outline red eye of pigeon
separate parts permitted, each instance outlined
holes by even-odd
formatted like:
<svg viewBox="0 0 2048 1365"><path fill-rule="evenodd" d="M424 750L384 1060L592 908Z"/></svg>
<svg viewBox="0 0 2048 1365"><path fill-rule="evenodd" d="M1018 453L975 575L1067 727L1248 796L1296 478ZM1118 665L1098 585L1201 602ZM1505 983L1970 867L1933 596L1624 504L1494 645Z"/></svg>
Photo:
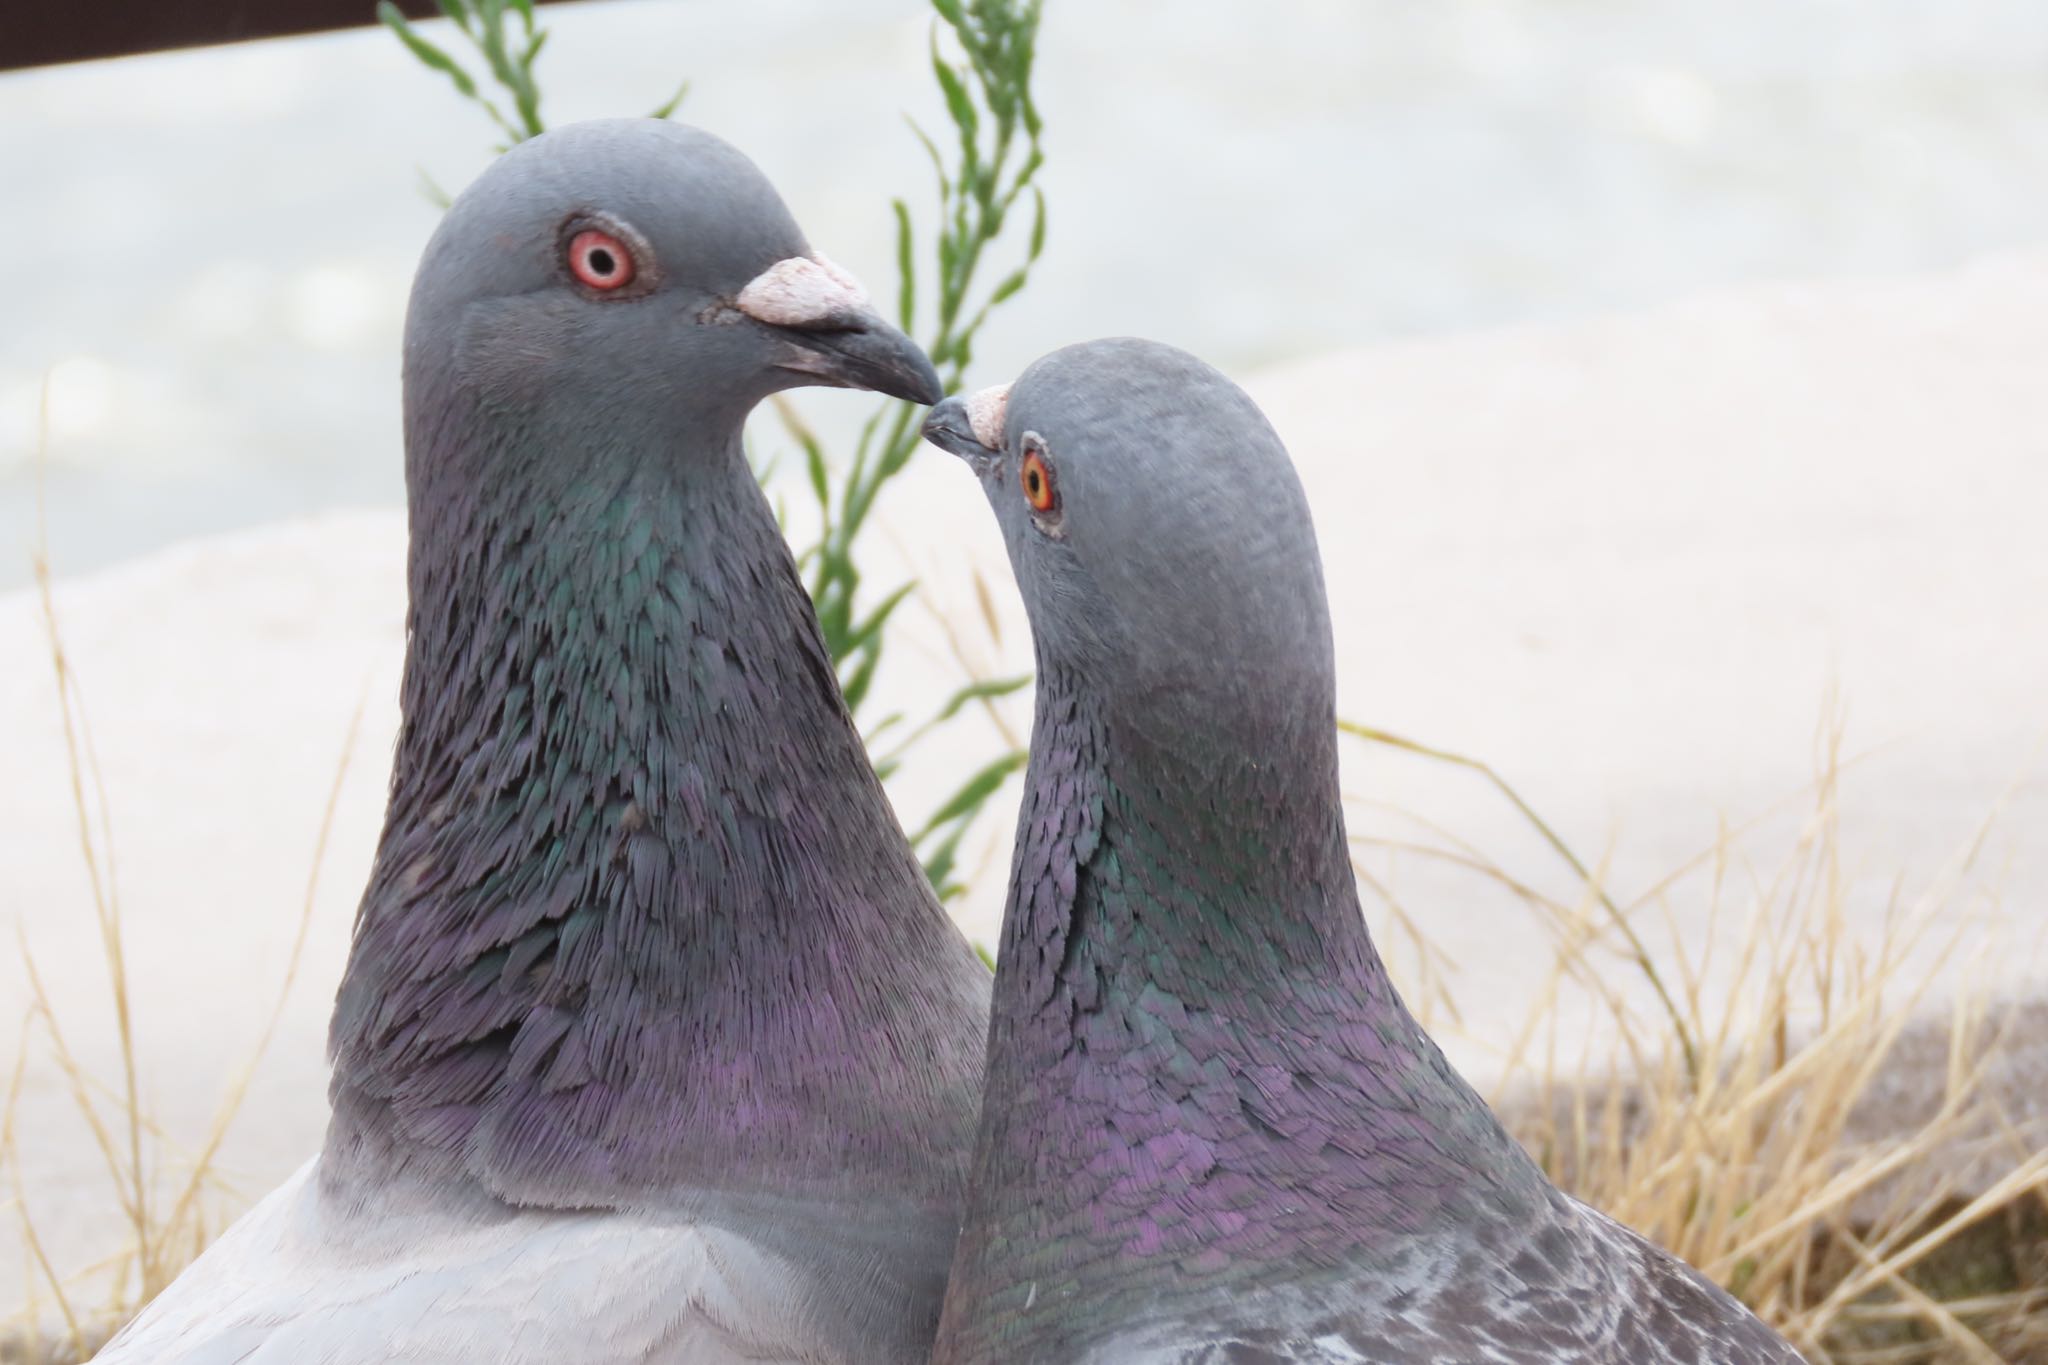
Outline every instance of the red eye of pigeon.
<svg viewBox="0 0 2048 1365"><path fill-rule="evenodd" d="M579 282L589 288L601 291L615 290L631 282L635 274L635 263L630 250L619 238L597 229L586 229L576 234L568 244L567 252L570 271Z"/></svg>

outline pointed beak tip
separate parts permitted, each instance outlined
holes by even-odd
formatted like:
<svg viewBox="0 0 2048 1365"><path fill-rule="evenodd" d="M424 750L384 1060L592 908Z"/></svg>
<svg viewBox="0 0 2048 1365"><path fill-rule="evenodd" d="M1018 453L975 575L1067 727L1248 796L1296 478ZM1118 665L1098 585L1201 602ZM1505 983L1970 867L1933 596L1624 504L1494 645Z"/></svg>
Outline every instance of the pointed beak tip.
<svg viewBox="0 0 2048 1365"><path fill-rule="evenodd" d="M842 316L821 327L782 326L777 329L796 353L782 362L784 367L827 385L867 390L921 405L931 405L944 396L943 384L931 360L913 340L875 315Z"/></svg>
<svg viewBox="0 0 2048 1365"><path fill-rule="evenodd" d="M945 398L944 386L934 365L924 351L913 343L911 347L915 361L906 377L907 384L915 384L914 388L897 396L911 402L929 407L941 403Z"/></svg>

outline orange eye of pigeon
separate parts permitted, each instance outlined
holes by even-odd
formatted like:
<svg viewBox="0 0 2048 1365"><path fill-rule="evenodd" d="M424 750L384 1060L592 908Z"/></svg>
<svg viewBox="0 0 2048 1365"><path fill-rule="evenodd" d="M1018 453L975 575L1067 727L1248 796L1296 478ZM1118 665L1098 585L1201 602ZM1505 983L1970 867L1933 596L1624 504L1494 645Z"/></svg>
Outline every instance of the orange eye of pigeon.
<svg viewBox="0 0 2048 1365"><path fill-rule="evenodd" d="M585 229L572 237L567 250L569 268L577 280L586 287L600 291L616 290L631 282L635 274L635 264L630 249L615 236L597 229Z"/></svg>
<svg viewBox="0 0 2048 1365"><path fill-rule="evenodd" d="M1037 451L1028 451L1020 467L1020 483L1027 501L1036 512L1045 513L1052 511L1056 502L1056 493L1052 471Z"/></svg>

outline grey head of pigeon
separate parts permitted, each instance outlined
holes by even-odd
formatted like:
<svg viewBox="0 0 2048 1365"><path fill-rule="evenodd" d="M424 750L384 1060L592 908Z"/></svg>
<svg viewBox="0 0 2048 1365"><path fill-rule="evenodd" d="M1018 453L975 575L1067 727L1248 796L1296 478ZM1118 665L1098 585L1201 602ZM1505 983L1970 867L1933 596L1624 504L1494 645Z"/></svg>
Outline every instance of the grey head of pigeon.
<svg viewBox="0 0 2048 1365"><path fill-rule="evenodd" d="M1275 433L1245 393L1191 355L1147 341L1111 340L1059 350L1035 363L1014 385L946 402L929 415L925 434L970 462L989 496L1028 609L1042 665L1088 676L1094 696L1164 740L1181 726L1195 739L1205 720L1321 720L1333 707L1331 644L1325 597L1306 499Z"/></svg>
<svg viewBox="0 0 2048 1365"><path fill-rule="evenodd" d="M1795 1358L1732 1299L1557 1192L1406 1011L1371 943L1356 894L1338 789L1332 639L1310 508L1283 444L1247 394L1201 360L1159 343L1116 338L1067 347L1033 363L1013 385L939 403L923 433L972 467L994 509L1033 628L1039 674L1031 749L998 961L988 1072L968 1206L934 1360L1383 1361L1782 1360ZM1647 1323L1680 1300L1702 1317L1671 1330L1668 1356ZM1754 1329L1765 1353L1685 1354ZM1667 1281L1680 1286L1630 1318L1629 1297Z"/></svg>
<svg viewBox="0 0 2048 1365"><path fill-rule="evenodd" d="M740 443L744 418L763 396L799 384L851 385L927 402L939 394L929 360L874 312L851 277L814 253L760 170L717 137L659 120L570 125L511 149L455 201L423 255L408 315L404 369L411 603L402 724L384 831L331 1026L334 1113L322 1178L463 1183L518 1206L698 1210L753 1200L747 1232L802 1260L820 1223L874 1266L898 1262L933 1304L952 1234L979 1085L988 977L936 902L865 757L800 579ZM860 1311L894 1312L869 1285Z"/></svg>
<svg viewBox="0 0 2048 1365"><path fill-rule="evenodd" d="M733 431L770 392L810 384L865 388L928 404L941 396L937 376L922 351L876 313L856 280L810 247L771 184L742 153L708 133L661 120L602 120L567 127L515 146L451 206L424 254L407 319L408 402L442 407L459 390L551 455L567 444L637 453L648 443L673 445L676 434ZM431 443L413 445L409 473L432 481L442 452ZM557 480L582 473L550 457Z"/></svg>

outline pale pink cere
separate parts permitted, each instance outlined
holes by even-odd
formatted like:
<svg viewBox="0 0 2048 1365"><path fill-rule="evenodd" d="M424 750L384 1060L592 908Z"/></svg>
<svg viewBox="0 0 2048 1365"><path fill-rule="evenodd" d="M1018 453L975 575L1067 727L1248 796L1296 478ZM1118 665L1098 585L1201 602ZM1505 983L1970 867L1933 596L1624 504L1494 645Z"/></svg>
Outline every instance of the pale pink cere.
<svg viewBox="0 0 2048 1365"><path fill-rule="evenodd" d="M762 322L780 326L800 326L820 323L849 313L870 311L869 297L856 278L816 252L809 256L788 258L775 263L750 282L734 300L740 311Z"/></svg>
<svg viewBox="0 0 2048 1365"><path fill-rule="evenodd" d="M977 441L994 451L1003 447L1004 430L1010 386L1006 384L980 389L966 399L964 405L972 433Z"/></svg>

